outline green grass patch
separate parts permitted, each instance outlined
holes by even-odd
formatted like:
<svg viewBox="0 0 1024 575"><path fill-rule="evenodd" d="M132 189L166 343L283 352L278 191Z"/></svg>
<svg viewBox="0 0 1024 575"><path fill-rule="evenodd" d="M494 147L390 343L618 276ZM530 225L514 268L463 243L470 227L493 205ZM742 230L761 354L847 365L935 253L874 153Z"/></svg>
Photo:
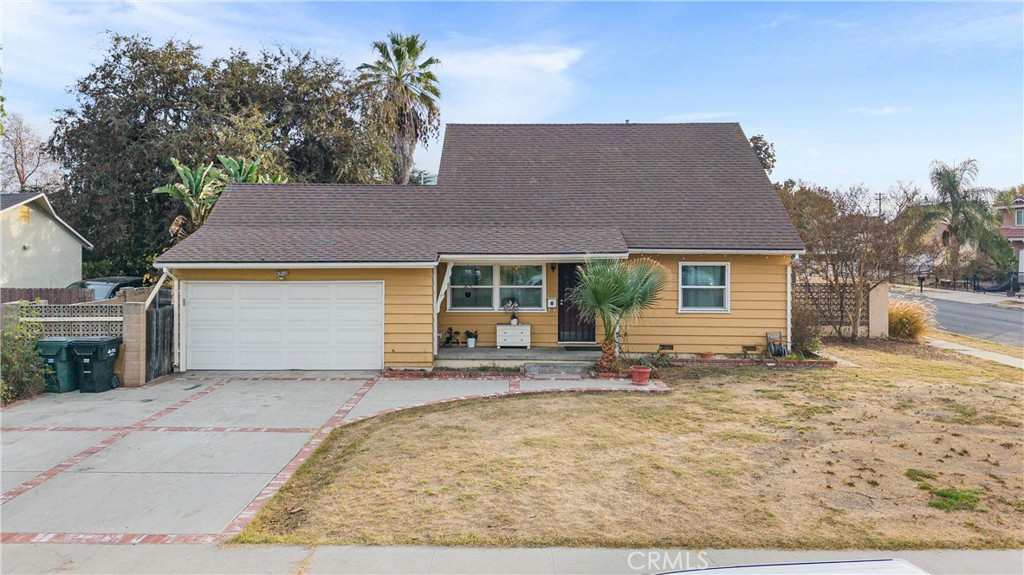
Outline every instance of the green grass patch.
<svg viewBox="0 0 1024 575"><path fill-rule="evenodd" d="M912 468L905 471L905 476L915 482L921 482L925 480L933 480L938 478L937 474L932 472Z"/></svg>
<svg viewBox="0 0 1024 575"><path fill-rule="evenodd" d="M932 490L933 499L927 505L946 511L965 510L974 510L979 502L978 494L981 492L977 489L966 489L949 488L945 489Z"/></svg>

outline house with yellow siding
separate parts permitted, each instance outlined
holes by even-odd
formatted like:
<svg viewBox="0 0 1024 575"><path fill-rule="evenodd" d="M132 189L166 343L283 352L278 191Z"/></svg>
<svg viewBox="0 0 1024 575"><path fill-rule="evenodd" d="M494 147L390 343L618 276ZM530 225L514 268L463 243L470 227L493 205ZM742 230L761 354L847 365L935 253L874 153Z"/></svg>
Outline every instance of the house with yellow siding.
<svg viewBox="0 0 1024 575"><path fill-rule="evenodd" d="M669 286L653 309L621 334L624 351L735 354L750 346L764 347L766 331L790 335L790 263L804 246L739 125L734 123L702 124L448 125L436 186L380 186L317 184L245 184L228 186L203 228L159 257L156 265L175 279L177 365L180 370L432 368L446 353L445 345L462 345L460 358L473 357L463 338L449 338L448 332L476 332L478 351L515 350L517 359L554 350L594 347L599 331L567 302L581 266L593 258L652 258L668 270Z"/></svg>

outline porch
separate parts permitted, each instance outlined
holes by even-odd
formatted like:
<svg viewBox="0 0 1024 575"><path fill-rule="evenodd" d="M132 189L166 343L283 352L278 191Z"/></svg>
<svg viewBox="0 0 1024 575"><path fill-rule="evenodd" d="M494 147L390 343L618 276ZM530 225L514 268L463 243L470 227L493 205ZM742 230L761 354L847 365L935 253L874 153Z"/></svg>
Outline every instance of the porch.
<svg viewBox="0 0 1024 575"><path fill-rule="evenodd" d="M494 365L502 367L516 367L527 363L558 364L587 364L597 361L600 357L600 347L585 344L578 346L551 346L527 348L511 348L481 347L470 348L463 346L439 348L435 358L435 367L474 367L482 365Z"/></svg>

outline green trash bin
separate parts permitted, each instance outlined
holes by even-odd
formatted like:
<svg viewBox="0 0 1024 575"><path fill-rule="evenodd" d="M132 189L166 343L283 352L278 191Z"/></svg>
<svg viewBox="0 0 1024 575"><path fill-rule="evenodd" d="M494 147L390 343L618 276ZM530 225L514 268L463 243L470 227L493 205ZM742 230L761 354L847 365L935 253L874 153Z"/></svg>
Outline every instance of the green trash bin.
<svg viewBox="0 0 1024 575"><path fill-rule="evenodd" d="M118 387L121 383L114 373L119 347L122 341L122 337L99 336L74 338L70 345L71 354L77 365L77 371L80 375L79 386L80 392L87 393L103 392Z"/></svg>
<svg viewBox="0 0 1024 575"><path fill-rule="evenodd" d="M61 393L73 391L79 389L79 380L74 359L71 354L70 345L74 338L66 337L48 337L39 340L36 345L37 350L51 369L47 375L45 391L51 393Z"/></svg>

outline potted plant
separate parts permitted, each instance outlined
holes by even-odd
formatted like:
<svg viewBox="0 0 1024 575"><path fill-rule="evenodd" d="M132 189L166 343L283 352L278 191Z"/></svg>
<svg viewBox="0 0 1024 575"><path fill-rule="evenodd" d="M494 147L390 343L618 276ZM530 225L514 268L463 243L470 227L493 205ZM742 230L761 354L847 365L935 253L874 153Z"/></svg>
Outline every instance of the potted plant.
<svg viewBox="0 0 1024 575"><path fill-rule="evenodd" d="M476 343L478 335L476 331L467 330L465 333L467 346L469 348L475 348Z"/></svg>
<svg viewBox="0 0 1024 575"><path fill-rule="evenodd" d="M639 359L637 363L631 366L632 384L639 386L643 386L648 385L653 368L651 359L647 356L644 356Z"/></svg>
<svg viewBox="0 0 1024 575"><path fill-rule="evenodd" d="M453 327L448 327L445 333L445 340L442 347L449 347L458 346L460 342L459 337L461 334L461 332L455 331Z"/></svg>
<svg viewBox="0 0 1024 575"><path fill-rule="evenodd" d="M702 359L713 359L715 354L713 352L707 351L703 351L705 352L699 352L698 356Z"/></svg>
<svg viewBox="0 0 1024 575"><path fill-rule="evenodd" d="M511 298L507 300L503 306L504 311L511 314L510 321L510 325L518 325L518 321L517 312L519 309L518 303L515 299Z"/></svg>

